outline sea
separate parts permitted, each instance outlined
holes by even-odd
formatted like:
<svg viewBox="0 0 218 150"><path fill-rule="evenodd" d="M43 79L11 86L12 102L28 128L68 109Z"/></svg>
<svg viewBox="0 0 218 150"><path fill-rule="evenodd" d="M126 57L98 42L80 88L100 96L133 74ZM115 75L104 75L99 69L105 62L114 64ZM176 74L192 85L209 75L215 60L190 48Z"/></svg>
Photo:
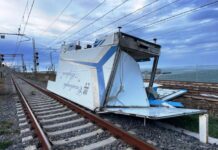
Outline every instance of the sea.
<svg viewBox="0 0 218 150"><path fill-rule="evenodd" d="M187 66L185 67L176 67L160 68L161 72L162 72L161 74L157 74L155 80L168 80L185 81L203 82L218 83L218 66ZM146 76L146 79L150 77L148 76Z"/></svg>

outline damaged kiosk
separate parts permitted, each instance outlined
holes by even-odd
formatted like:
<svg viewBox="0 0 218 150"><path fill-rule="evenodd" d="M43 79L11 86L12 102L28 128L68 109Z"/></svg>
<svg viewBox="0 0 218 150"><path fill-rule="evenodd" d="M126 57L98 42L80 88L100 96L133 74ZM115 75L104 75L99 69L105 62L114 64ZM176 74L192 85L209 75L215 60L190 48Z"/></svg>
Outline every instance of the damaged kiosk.
<svg viewBox="0 0 218 150"><path fill-rule="evenodd" d="M73 102L98 113L114 113L126 115L133 115L140 117L151 119L160 119L187 115L198 114L200 115L199 120L201 125L200 130L200 140L203 142L207 142L208 123L208 117L205 110L181 108L183 107L182 103L170 101L188 91L184 90L180 90L164 89L158 86L153 86L156 71L160 54L160 50L161 46L127 34L122 32L118 32L113 34L102 37L96 40L93 45L89 45L82 49L81 46L76 44L62 45L57 74L55 81L49 81L47 87L50 91L66 98ZM144 82L138 62L154 60L149 84Z"/></svg>

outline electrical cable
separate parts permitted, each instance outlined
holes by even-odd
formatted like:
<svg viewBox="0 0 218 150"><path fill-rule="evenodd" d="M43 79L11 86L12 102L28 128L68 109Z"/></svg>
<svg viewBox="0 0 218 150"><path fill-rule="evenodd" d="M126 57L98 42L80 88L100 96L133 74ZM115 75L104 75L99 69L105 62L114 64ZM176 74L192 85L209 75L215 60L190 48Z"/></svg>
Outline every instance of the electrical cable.
<svg viewBox="0 0 218 150"><path fill-rule="evenodd" d="M78 31L71 34L62 40L65 40L78 33L87 28L93 24L101 19L116 9L120 7L124 4L130 0L125 0L125 1L121 3L106 13L104 14L100 17L96 19L92 22L82 28Z"/></svg>
<svg viewBox="0 0 218 150"><path fill-rule="evenodd" d="M204 4L196 8L190 9L186 11L184 11L180 13L167 17L163 19L161 19L152 23L145 25L147 26L141 26L143 27L136 28L132 30L127 31L127 33L136 31L137 30L147 27L150 27L156 24L170 20L181 16L189 13L192 13L201 9L210 5L212 5L218 2L218 1L212 1L214 2Z"/></svg>
<svg viewBox="0 0 218 150"><path fill-rule="evenodd" d="M48 26L43 33L46 33L50 27L54 25L57 21L63 14L66 9L71 5L72 1L73 0L70 0L64 8L59 14Z"/></svg>
<svg viewBox="0 0 218 150"><path fill-rule="evenodd" d="M99 4L93 9L90 11L75 23L73 24L65 30L60 34L57 35L55 39L50 42L51 44L50 45L52 45L52 43L58 39L58 37L62 36L64 34L77 25L83 20L87 17L98 8L105 2L105 0Z"/></svg>
<svg viewBox="0 0 218 150"><path fill-rule="evenodd" d="M143 6L136 10L132 12L127 14L120 18L111 22L96 30L92 32L87 34L80 38L80 40L84 38L97 32L115 23L116 22L117 22L135 13L142 9L143 9L159 1L160 0L156 0L152 2Z"/></svg>

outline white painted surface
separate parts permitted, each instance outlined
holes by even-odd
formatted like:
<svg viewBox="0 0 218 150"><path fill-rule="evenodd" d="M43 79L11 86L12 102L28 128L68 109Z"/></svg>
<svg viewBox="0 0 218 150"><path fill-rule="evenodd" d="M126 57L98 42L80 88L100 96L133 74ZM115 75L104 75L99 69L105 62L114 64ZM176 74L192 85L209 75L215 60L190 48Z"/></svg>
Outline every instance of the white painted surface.
<svg viewBox="0 0 218 150"><path fill-rule="evenodd" d="M103 132L103 130L102 129L98 129L98 130L83 134L73 137L69 138L65 140L52 141L53 144L56 145L61 145L73 142L84 139L89 137L94 136Z"/></svg>
<svg viewBox="0 0 218 150"><path fill-rule="evenodd" d="M50 125L44 125L43 128L50 129L50 128L59 127L65 125L67 125L79 122L86 120L84 118L80 118L78 119L77 119L69 121L58 123Z"/></svg>
<svg viewBox="0 0 218 150"><path fill-rule="evenodd" d="M23 117L24 115L24 113L16 115L19 117Z"/></svg>
<svg viewBox="0 0 218 150"><path fill-rule="evenodd" d="M49 122L61 120L75 117L76 116L78 115L76 114L71 114L61 117L57 117L50 119L42 119L41 122L45 122L43 123Z"/></svg>
<svg viewBox="0 0 218 150"><path fill-rule="evenodd" d="M153 87L161 87L163 85L159 84L153 83ZM144 86L145 88L149 86L149 82L144 82Z"/></svg>
<svg viewBox="0 0 218 150"><path fill-rule="evenodd" d="M107 106L119 106L132 107L136 106L143 107L148 107L149 105L148 99L144 88L144 84L143 80L138 63L130 56L126 53L125 52L121 52L121 56L118 65L117 70L115 74L115 78L113 83L112 84L111 92L110 92L108 101Z"/></svg>
<svg viewBox="0 0 218 150"><path fill-rule="evenodd" d="M37 117L41 119L41 118L45 118L44 119L46 118L53 117L60 115L69 115L71 113L72 115L72 111L70 110L62 112L58 113L50 114L49 115L37 116Z"/></svg>
<svg viewBox="0 0 218 150"><path fill-rule="evenodd" d="M28 123L26 122L22 122L24 123L19 123L19 125L20 127L28 125Z"/></svg>
<svg viewBox="0 0 218 150"><path fill-rule="evenodd" d="M135 115L139 117L147 118L152 119L160 119L173 117L180 116L188 115L193 114L201 114L206 111L196 109L192 109L176 108L158 107L150 107L146 108L107 108L106 107L105 112L109 112L114 113L126 115Z"/></svg>
<svg viewBox="0 0 218 150"><path fill-rule="evenodd" d="M116 141L116 138L112 137L110 137L106 139L95 143L93 143L89 145L85 145L82 147L77 148L74 150L91 150L103 147L107 145L111 144Z"/></svg>
<svg viewBox="0 0 218 150"><path fill-rule="evenodd" d="M24 116L23 118L19 118L19 122L25 121L26 119Z"/></svg>
<svg viewBox="0 0 218 150"><path fill-rule="evenodd" d="M83 125L78 126L65 129L52 132L47 132L47 134L53 136L66 133L71 132L78 130L81 130L85 128L91 127L93 124L92 123L88 123Z"/></svg>
<svg viewBox="0 0 218 150"><path fill-rule="evenodd" d="M36 112L36 114L40 115L44 114L53 113L58 113L56 112L67 110L67 107L63 107L61 108L60 108L52 110L48 110Z"/></svg>
<svg viewBox="0 0 218 150"><path fill-rule="evenodd" d="M26 136L28 137L23 137L22 140L23 144L24 143L33 139L33 137L31 136Z"/></svg>
<svg viewBox="0 0 218 150"><path fill-rule="evenodd" d="M157 93L159 96L161 100L166 100L164 101L170 100L186 93L187 93L187 90L179 89L171 89L161 88L157 88Z"/></svg>
<svg viewBox="0 0 218 150"><path fill-rule="evenodd" d="M21 134L31 131L30 130L29 128L24 128L26 129L20 130Z"/></svg>
<svg viewBox="0 0 218 150"><path fill-rule="evenodd" d="M208 143L208 114L202 114L204 115L200 115L199 118L199 137L200 141L204 143Z"/></svg>
<svg viewBox="0 0 218 150"><path fill-rule="evenodd" d="M32 145L25 147L24 150L37 150L36 146L35 145Z"/></svg>
<svg viewBox="0 0 218 150"><path fill-rule="evenodd" d="M69 49L69 47L63 47L59 61L59 65L55 82L49 80L48 84L47 89L68 99L92 110L103 106L105 99L106 88L109 84L108 82L111 75L112 70L117 49L117 33L112 35L106 36L99 39L96 41L103 41L103 43L92 48L86 49L77 50ZM110 95L109 105L114 106L121 106L119 105L128 106L149 106L146 93L144 89L143 81L140 69L138 63L130 56L126 53L122 51L121 57L119 61L119 66L117 69L115 78ZM102 67L103 72L99 71L99 67L98 66ZM121 86L122 91L117 94ZM101 60L107 61L101 64ZM107 59L104 58L107 56Z"/></svg>

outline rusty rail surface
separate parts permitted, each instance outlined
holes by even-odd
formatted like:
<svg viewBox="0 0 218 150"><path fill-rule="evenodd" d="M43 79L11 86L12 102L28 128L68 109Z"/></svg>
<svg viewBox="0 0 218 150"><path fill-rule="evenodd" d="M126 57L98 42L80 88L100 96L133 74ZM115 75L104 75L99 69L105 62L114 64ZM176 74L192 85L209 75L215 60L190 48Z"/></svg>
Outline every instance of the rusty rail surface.
<svg viewBox="0 0 218 150"><path fill-rule="evenodd" d="M49 150L51 149L51 145L47 137L43 131L43 130L40 125L31 109L25 97L21 91L14 78L13 76L12 79L14 85L17 92L20 97L22 103L26 111L29 118L30 118L32 127L33 127L38 138L40 142L42 147L40 147L44 150Z"/></svg>
<svg viewBox="0 0 218 150"><path fill-rule="evenodd" d="M144 150L152 150L156 149L154 146L148 143L146 143L143 141L121 129L115 126L111 123L90 112L69 101L64 98L57 95L31 82L19 76L19 78L26 82L40 91L54 99L66 106L72 110L78 113L84 117L88 119L104 129L108 130L112 135L118 138L119 138L128 144L132 146L137 149Z"/></svg>

